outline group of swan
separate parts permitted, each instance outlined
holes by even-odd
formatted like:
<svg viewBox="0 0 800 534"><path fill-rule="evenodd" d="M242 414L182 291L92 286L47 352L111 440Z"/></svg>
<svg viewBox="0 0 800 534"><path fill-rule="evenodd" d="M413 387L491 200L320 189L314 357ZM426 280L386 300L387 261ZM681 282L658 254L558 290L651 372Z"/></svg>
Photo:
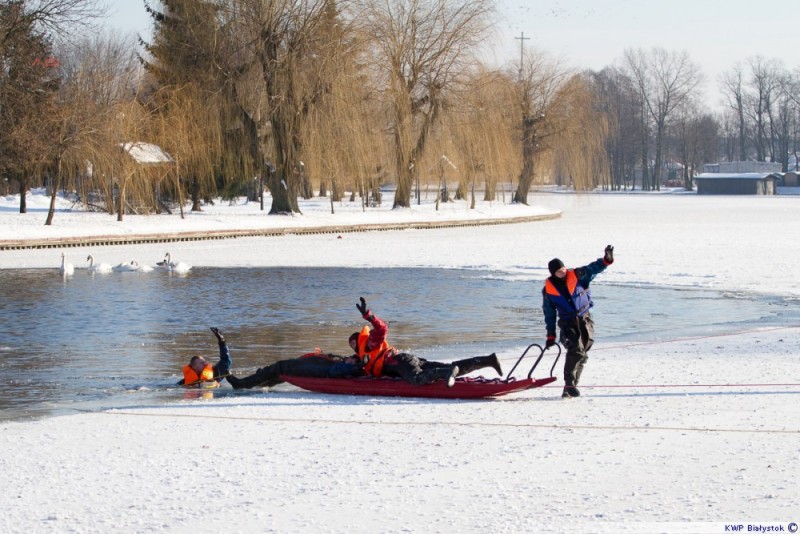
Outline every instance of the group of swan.
<svg viewBox="0 0 800 534"><path fill-rule="evenodd" d="M87 272L96 273L123 272L149 272L155 269L148 265L141 265L135 260L125 263L121 263L113 267L107 263L101 263L95 264L93 256L89 255L86 261L90 262L87 268ZM177 273L187 273L192 267L184 262L172 263L169 251L165 256L164 260L156 264L157 269ZM61 255L62 262L59 271L63 276L73 275L75 270L73 264L66 261L66 257L63 252Z"/></svg>

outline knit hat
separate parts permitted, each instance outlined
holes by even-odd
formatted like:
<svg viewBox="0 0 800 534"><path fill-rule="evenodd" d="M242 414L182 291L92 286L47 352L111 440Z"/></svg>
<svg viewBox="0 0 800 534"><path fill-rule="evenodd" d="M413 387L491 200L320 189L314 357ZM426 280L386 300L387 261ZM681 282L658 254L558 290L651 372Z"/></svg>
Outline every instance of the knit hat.
<svg viewBox="0 0 800 534"><path fill-rule="evenodd" d="M548 264L548 268L551 275L555 275L556 272L561 268L565 266L563 262L559 259L557 258L553 258Z"/></svg>
<svg viewBox="0 0 800 534"><path fill-rule="evenodd" d="M352 343L357 340L359 336L359 332L353 332L349 337L349 343Z"/></svg>

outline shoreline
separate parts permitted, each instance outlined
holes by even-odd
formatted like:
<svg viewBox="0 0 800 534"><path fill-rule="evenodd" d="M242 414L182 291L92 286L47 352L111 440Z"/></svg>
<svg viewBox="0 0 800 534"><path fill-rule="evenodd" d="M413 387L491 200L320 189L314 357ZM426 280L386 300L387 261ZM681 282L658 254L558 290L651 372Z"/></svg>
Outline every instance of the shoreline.
<svg viewBox="0 0 800 534"><path fill-rule="evenodd" d="M466 219L442 221L420 221L397 223L380 223L341 225L331 225L308 227L290 226L256 229L235 229L166 233L148 233L129 235L110 235L46 238L36 238L13 240L0 240L0 250L19 250L122 245L140 245L144 244L229 239L249 237L273 237L291 235L334 234L379 231L408 230L406 229L422 230L515 224L550 220L560 218L563 212L558 211L544 214L503 218Z"/></svg>

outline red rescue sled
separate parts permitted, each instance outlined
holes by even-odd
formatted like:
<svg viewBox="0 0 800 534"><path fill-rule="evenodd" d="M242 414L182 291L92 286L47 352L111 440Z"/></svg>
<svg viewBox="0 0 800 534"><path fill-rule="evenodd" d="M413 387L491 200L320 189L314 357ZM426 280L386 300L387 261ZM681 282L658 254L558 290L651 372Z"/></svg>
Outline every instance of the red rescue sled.
<svg viewBox="0 0 800 534"><path fill-rule="evenodd" d="M535 379L531 376L544 355L545 349L535 343L526 348L505 379L465 378L458 378L452 387L447 387L446 381L437 381L421 386L413 385L401 379L384 377L378 378L367 377L349 378L313 378L281 375L281 379L288 383L309 391L332 394L408 397L452 399L475 399L496 397L532 388L543 386L558 380L552 373L561 354L561 349L558 345L558 353L551 368L549 377ZM512 374L529 351L534 346L540 348L540 354L532 366L526 378L513 378Z"/></svg>

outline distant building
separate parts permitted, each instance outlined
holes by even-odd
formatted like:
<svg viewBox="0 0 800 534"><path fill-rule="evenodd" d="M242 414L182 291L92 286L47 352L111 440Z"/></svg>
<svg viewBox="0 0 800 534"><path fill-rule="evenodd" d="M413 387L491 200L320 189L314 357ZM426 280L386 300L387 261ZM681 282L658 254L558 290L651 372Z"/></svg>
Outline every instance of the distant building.
<svg viewBox="0 0 800 534"><path fill-rule="evenodd" d="M796 187L800 186L798 179L798 174L797 170L792 172L788 172L783 175L783 181L782 185L789 187Z"/></svg>
<svg viewBox="0 0 800 534"><path fill-rule="evenodd" d="M781 172L782 168L781 164L777 162L743 161L734 161L732 162L724 162L708 164L704 164L703 169L703 173L725 173L729 174L740 173L772 173Z"/></svg>
<svg viewBox="0 0 800 534"><path fill-rule="evenodd" d="M748 195L774 195L776 191L776 182L781 177L774 173L753 173L704 173L694 177L698 194Z"/></svg>

